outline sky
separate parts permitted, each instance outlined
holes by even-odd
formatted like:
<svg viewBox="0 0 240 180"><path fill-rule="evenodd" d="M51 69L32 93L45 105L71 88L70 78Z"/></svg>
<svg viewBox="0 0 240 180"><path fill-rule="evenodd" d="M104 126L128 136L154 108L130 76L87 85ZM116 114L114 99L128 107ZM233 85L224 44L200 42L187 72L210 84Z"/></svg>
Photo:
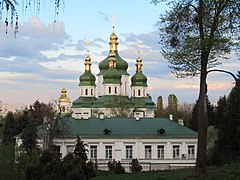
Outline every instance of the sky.
<svg viewBox="0 0 240 180"><path fill-rule="evenodd" d="M177 96L179 103L195 103L198 97L199 81L199 77L180 79L175 77L171 72L168 61L162 57L160 52L159 35L158 28L156 24L159 19L159 15L165 11L167 7L163 4L154 5L150 3L150 0L123 0L119 1L107 0L86 1L66 0L60 5L58 17L55 14L54 1L44 0L40 5L40 12L37 11L38 7L32 0L30 5L24 4L25 1L19 1L17 8L19 19L19 31L16 37L14 36L13 29L9 26L7 35L4 22L6 12L2 12L2 19L0 22L0 102L14 104L18 103L31 104L37 99L44 102L48 102L58 98L62 88L66 88L68 95L73 102L80 95L79 90L79 77L84 71L84 60L87 53L87 48L92 61L92 73L95 75L99 72L98 63L104 59L108 54L109 50L109 37L113 30L111 26L115 25L115 32L118 36L119 46L119 55L129 63L128 73L133 76L135 72L135 64L139 48L143 62L143 72L148 78L148 92L156 103L157 96L162 96L166 104L169 93ZM221 73L211 73L208 78L209 98L212 103L216 103L220 96L228 95L234 85L234 82L231 76ZM240 66L240 62L234 54L230 54L228 60L222 60L222 64L218 68L227 70L236 74ZM113 16L117 18L114 23L110 20ZM87 46L85 41L91 41L91 45ZM141 47L137 48L137 42L141 42Z"/></svg>

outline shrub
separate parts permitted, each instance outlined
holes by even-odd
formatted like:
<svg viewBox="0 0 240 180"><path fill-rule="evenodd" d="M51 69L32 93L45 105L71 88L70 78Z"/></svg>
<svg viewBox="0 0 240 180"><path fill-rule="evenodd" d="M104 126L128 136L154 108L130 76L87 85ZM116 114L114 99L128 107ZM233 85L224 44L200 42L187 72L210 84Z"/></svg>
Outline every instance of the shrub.
<svg viewBox="0 0 240 180"><path fill-rule="evenodd" d="M114 159L113 161L109 161L108 164L109 171L117 174L121 174L125 173L125 168L122 166L120 161L116 162Z"/></svg>
<svg viewBox="0 0 240 180"><path fill-rule="evenodd" d="M136 173L137 172L141 172L142 168L142 167L137 159L132 159L131 163L130 164L130 168L131 172Z"/></svg>

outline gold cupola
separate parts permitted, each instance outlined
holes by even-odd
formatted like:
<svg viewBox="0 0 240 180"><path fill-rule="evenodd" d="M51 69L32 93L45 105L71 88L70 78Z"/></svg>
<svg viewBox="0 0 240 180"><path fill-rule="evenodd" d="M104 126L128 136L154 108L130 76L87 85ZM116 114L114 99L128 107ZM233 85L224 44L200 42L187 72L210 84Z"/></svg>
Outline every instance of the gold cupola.
<svg viewBox="0 0 240 180"><path fill-rule="evenodd" d="M117 42L118 38L119 37L115 34L114 29L115 28L113 25L113 31L111 35L110 36L110 42L109 43L110 47L110 51L118 51L118 44L120 43Z"/></svg>
<svg viewBox="0 0 240 180"><path fill-rule="evenodd" d="M142 72L142 68L143 64L142 66L142 60L140 56L140 51L138 51L138 56L136 60L136 66L135 64L136 68L136 72Z"/></svg>
<svg viewBox="0 0 240 180"><path fill-rule="evenodd" d="M84 62L85 67L85 71L91 71L91 59L89 55L87 55L87 57L85 59L85 64Z"/></svg>
<svg viewBox="0 0 240 180"><path fill-rule="evenodd" d="M64 87L61 91L61 95L59 99L59 103L66 102L72 102L70 100L67 96L67 91Z"/></svg>

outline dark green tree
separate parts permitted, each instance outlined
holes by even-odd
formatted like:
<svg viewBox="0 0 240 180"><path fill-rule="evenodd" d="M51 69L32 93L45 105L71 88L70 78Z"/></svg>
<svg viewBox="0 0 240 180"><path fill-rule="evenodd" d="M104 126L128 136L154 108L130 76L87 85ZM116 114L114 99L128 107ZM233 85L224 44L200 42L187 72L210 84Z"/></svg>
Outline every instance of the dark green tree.
<svg viewBox="0 0 240 180"><path fill-rule="evenodd" d="M15 124L15 118L13 113L12 112L8 112L5 118L5 122L4 126L3 131L2 143L5 145L9 145L12 144L12 146L15 142L14 143L14 138L13 138L18 132L16 131Z"/></svg>
<svg viewBox="0 0 240 180"><path fill-rule="evenodd" d="M198 131L198 123L197 119L198 115L197 106L197 101L194 105L192 112L192 118L190 120L189 127L194 130L197 131ZM214 107L209 100L207 96L207 111L209 122L208 126L211 125L215 125L215 116Z"/></svg>
<svg viewBox="0 0 240 180"><path fill-rule="evenodd" d="M138 159L132 159L132 160L130 164L130 168L131 172L135 173L140 172L142 171L142 167L139 162Z"/></svg>
<svg viewBox="0 0 240 180"><path fill-rule="evenodd" d="M226 58L226 54L231 52L235 47L239 45L240 39L240 1L236 1L220 0L216 1L208 0L176 0L172 1L160 0L152 0L151 2L156 4L159 2L168 2L171 7L169 9L164 15L160 16L159 28L163 54L165 58L169 60L172 68L177 77L182 77L200 75L200 82L198 102L197 111L198 109L198 142L196 173L206 173L206 156L207 134L208 121L207 110L207 76L211 69L219 64L218 59L222 58Z"/></svg>
<svg viewBox="0 0 240 180"><path fill-rule="evenodd" d="M156 117L164 117L163 101L163 100L162 96L159 96L157 99L157 106L156 113Z"/></svg>
<svg viewBox="0 0 240 180"><path fill-rule="evenodd" d="M77 138L76 143L75 145L73 154L75 155L73 156L77 156L80 157L83 161L87 161L88 157L87 156L88 150L86 148L87 144L84 143L78 135Z"/></svg>

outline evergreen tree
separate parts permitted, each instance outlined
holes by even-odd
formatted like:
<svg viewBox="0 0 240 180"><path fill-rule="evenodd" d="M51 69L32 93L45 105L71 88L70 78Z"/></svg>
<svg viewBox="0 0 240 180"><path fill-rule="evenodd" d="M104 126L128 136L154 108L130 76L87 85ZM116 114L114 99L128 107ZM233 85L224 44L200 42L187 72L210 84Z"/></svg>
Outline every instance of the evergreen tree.
<svg viewBox="0 0 240 180"><path fill-rule="evenodd" d="M80 157L83 161L87 161L88 158L87 157L88 150L86 148L87 144L84 143L78 135L77 138L73 154L75 155L73 156L77 156Z"/></svg>
<svg viewBox="0 0 240 180"><path fill-rule="evenodd" d="M163 100L162 96L159 96L157 99L157 106L156 113L156 117L164 117L164 114L163 111L164 113L163 108Z"/></svg>
<svg viewBox="0 0 240 180"><path fill-rule="evenodd" d="M13 137L17 134L15 126L15 121L14 114L12 112L8 112L5 118L5 122L4 126L3 131L2 143L5 145L9 145L12 144L12 145L14 144L14 140Z"/></svg>
<svg viewBox="0 0 240 180"><path fill-rule="evenodd" d="M140 172L142 171L142 167L139 162L138 159L132 159L132 160L130 164L130 168L131 172L135 173Z"/></svg>
<svg viewBox="0 0 240 180"><path fill-rule="evenodd" d="M198 125L197 116L198 118L197 102L196 102L193 108L192 113L192 118L190 120L189 124L191 129L196 130L194 131L198 131ZM215 116L214 107L211 103L208 98L208 95L207 98L207 115L208 113L209 124L207 125L215 125Z"/></svg>

